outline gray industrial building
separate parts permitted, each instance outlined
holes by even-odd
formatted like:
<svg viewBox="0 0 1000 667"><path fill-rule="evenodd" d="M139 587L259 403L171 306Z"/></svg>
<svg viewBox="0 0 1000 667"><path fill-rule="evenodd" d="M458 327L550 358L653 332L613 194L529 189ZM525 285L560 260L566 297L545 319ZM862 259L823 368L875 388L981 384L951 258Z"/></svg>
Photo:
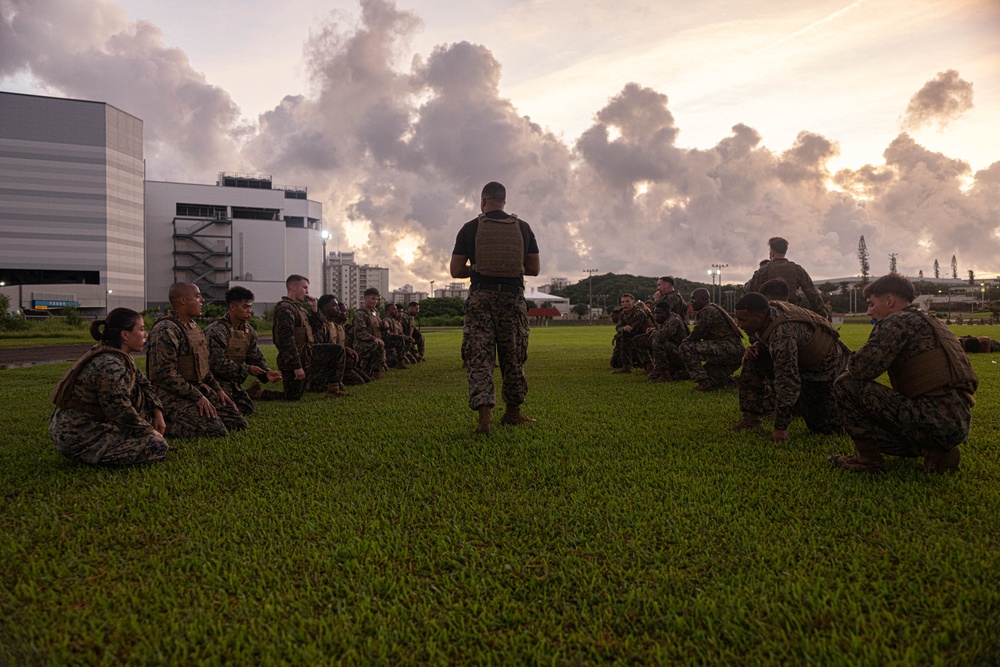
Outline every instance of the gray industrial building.
<svg viewBox="0 0 1000 667"><path fill-rule="evenodd" d="M27 312L44 313L72 304L94 315L119 306L142 310L145 303L144 215L143 196L143 122L138 118L105 103L0 92L0 281L13 306Z"/></svg>

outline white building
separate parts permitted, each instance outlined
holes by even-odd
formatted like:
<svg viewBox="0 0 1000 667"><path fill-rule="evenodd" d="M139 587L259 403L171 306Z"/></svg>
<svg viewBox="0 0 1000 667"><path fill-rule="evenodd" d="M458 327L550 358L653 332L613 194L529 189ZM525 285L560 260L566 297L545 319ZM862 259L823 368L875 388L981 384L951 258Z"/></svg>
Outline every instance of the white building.
<svg viewBox="0 0 1000 667"><path fill-rule="evenodd" d="M434 290L434 298L460 298L467 301L469 294L469 285L464 282L452 282L445 288Z"/></svg>
<svg viewBox="0 0 1000 667"><path fill-rule="evenodd" d="M570 314L571 310L569 299L564 297L557 296L539 291L529 290L524 293L525 300L534 302L537 308L548 307L555 308L564 316Z"/></svg>
<svg viewBox="0 0 1000 667"><path fill-rule="evenodd" d="M0 92L0 273L4 293L11 297L11 309L42 312L73 305L96 316L115 306L143 310L145 297L143 230L143 124L140 119L105 103Z"/></svg>
<svg viewBox="0 0 1000 667"><path fill-rule="evenodd" d="M400 288L389 293L387 298L384 299L385 302L390 303L406 305L414 301L418 303L428 298L428 294L424 292L415 292L412 285L406 284Z"/></svg>
<svg viewBox="0 0 1000 667"><path fill-rule="evenodd" d="M274 186L269 176L222 173L215 185L149 181L145 182L147 272L147 301L150 307L167 305L168 288L175 282L195 282L209 301L221 301L227 288L238 284L253 291L259 314L272 307L286 294L285 281L291 273L308 277L312 286L311 293L318 294L323 282L322 204L308 199L306 188Z"/></svg>
<svg viewBox="0 0 1000 667"><path fill-rule="evenodd" d="M355 260L355 252L329 252L327 269L329 276L326 293L332 294L342 303L351 308L357 308L362 304L364 291L371 287L376 287L385 298L389 293L389 269L365 264L358 265Z"/></svg>

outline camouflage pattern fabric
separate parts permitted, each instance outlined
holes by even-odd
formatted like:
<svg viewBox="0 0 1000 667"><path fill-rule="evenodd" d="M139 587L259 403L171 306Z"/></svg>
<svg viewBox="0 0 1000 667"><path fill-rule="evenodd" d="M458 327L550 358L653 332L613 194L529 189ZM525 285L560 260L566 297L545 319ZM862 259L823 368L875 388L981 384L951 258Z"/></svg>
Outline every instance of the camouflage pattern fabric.
<svg viewBox="0 0 1000 667"><path fill-rule="evenodd" d="M412 349L407 351L415 351L421 358L424 354L425 348L425 341L419 327L419 319L405 312L402 313L403 333L413 338L414 342L411 346Z"/></svg>
<svg viewBox="0 0 1000 667"><path fill-rule="evenodd" d="M386 369L386 348L375 341L381 338L381 327L377 313L364 311L364 308L359 308L355 312L352 328L354 343L354 349L358 352L361 369L370 376L381 372Z"/></svg>
<svg viewBox="0 0 1000 667"><path fill-rule="evenodd" d="M68 397L77 403L99 406L104 414L103 418L71 408L56 408L49 423L49 433L57 452L68 459L90 465L122 466L163 460L168 450L167 441L151 427L155 409L162 407L156 393L144 375L133 362L118 354L99 354L82 368Z"/></svg>
<svg viewBox="0 0 1000 667"><path fill-rule="evenodd" d="M403 321L387 317L383 321L383 329L382 338L385 345L386 357L387 366L392 367L396 365L400 359L405 359L406 347L405 340L403 336Z"/></svg>
<svg viewBox="0 0 1000 667"><path fill-rule="evenodd" d="M789 302L798 305L800 300L797 291L801 290L805 296L810 310L824 317L829 317L829 312L820 294L805 269L785 258L776 258L758 269L744 287L744 292L758 292L761 285L769 279L775 277L780 273L791 273L790 269L794 267L796 285L789 284Z"/></svg>
<svg viewBox="0 0 1000 667"><path fill-rule="evenodd" d="M314 312L299 303L284 297L275 308L272 336L278 351L278 370L282 373L283 399L296 402L301 399L307 388L322 382L322 390L326 390L328 382L342 382L344 367L344 351L342 346L314 342L318 333L322 340L328 340L327 320L318 312ZM296 339L296 328L307 329L309 334L304 340L301 335ZM301 369L307 376L302 380L295 380L295 371Z"/></svg>
<svg viewBox="0 0 1000 667"><path fill-rule="evenodd" d="M238 329L247 337L248 351L243 361L239 364L226 356L230 337L235 328L227 316L214 321L207 326L204 332L208 341L210 367L213 375L225 391L234 401L243 415L250 415L256 412L256 406L242 385L249 375L249 366L254 365L262 368L265 372L270 370L257 344L258 334L247 321ZM257 377L258 382L267 383L266 377Z"/></svg>
<svg viewBox="0 0 1000 667"><path fill-rule="evenodd" d="M787 321L777 325L771 333L766 346L761 340L754 343L759 348L758 358L744 361L738 385L741 412L762 416L767 410L768 384L773 392L773 405L775 413L774 429L787 430L796 407L802 412L807 426L811 431L819 433L836 433L842 430L833 389L834 380L843 372L849 351L840 341L836 342L818 367L808 370L799 366L799 350L808 344L814 334L814 327L804 322ZM782 312L774 306L770 306L769 322L782 317Z"/></svg>
<svg viewBox="0 0 1000 667"><path fill-rule="evenodd" d="M149 345L147 353L147 366L154 369L153 375L149 378L163 407L164 418L167 424L167 435L174 437L221 437L230 429L246 428L248 424L244 416L230 406L222 403L217 393L221 386L210 371L201 385L183 380L177 369L177 356L191 354L190 342L171 318L161 318L154 326L149 335ZM200 415L196 402L203 396L207 397L219 414L211 419Z"/></svg>
<svg viewBox="0 0 1000 667"><path fill-rule="evenodd" d="M307 371L306 384L309 391L319 392L327 390L330 385L340 385L343 381L346 368L347 354L345 349L342 345L329 343L320 343L312 346L310 364Z"/></svg>
<svg viewBox="0 0 1000 667"><path fill-rule="evenodd" d="M676 314L686 323L688 309L688 305L681 294L675 290L662 296L662 299L668 303L670 307L670 310Z"/></svg>
<svg viewBox="0 0 1000 667"><path fill-rule="evenodd" d="M465 309L463 335L463 359L467 368L469 391L469 407L474 410L484 406L493 407L496 403L494 380L494 361L498 356L502 377L502 399L507 406L518 406L523 403L528 389L523 367L527 357L529 327L526 302L522 295L499 291L477 290L470 293Z"/></svg>
<svg viewBox="0 0 1000 667"><path fill-rule="evenodd" d="M867 342L849 356L846 373L835 382L837 400L848 432L854 440L875 439L884 455L915 456L923 449L947 449L967 441L971 424L971 396L956 388L945 387L911 399L891 388L874 381L897 362L904 362L939 345L930 324L917 313L902 311L888 316L876 323Z"/></svg>
<svg viewBox="0 0 1000 667"><path fill-rule="evenodd" d="M631 367L634 359L641 367L651 360L650 354L651 346L646 330L655 325L647 311L637 304L629 313L623 310L620 317L621 335L619 342L620 352L624 368ZM633 331L625 331L624 326L631 326Z"/></svg>
<svg viewBox="0 0 1000 667"><path fill-rule="evenodd" d="M666 371L672 374L684 369L684 365L680 355L679 345L685 340L689 333L687 325L675 312L671 312L666 321L657 327L650 337L654 369L658 371Z"/></svg>
<svg viewBox="0 0 1000 667"><path fill-rule="evenodd" d="M687 339L679 345L679 354L691 379L699 383L708 381L717 386L723 383L740 367L745 349L742 337L731 317L717 305L710 303L697 312L695 325Z"/></svg>

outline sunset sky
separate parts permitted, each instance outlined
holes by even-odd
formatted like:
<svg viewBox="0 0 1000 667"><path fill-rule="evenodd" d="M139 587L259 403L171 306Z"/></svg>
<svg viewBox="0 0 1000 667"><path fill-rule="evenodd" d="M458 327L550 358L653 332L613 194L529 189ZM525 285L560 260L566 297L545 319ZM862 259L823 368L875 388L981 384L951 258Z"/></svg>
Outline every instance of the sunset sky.
<svg viewBox="0 0 1000 667"><path fill-rule="evenodd" d="M817 278L855 274L857 237L865 234L875 274L885 271L890 251L899 254L899 269L914 274L957 255L962 278L968 269L995 275L1000 247L1000 3L993 1L864 0L649 2L532 1L390 2L124 0L0 0L0 89L105 101L145 119L147 170L152 179L211 182L220 170L260 170L282 183L307 184L342 243L370 263L390 266L392 286L446 280L447 259L458 227L475 212L477 189L492 177L509 184L509 209L533 223L542 251L542 281L557 274L577 281L583 268L646 274L701 274L708 263L729 262L732 280L744 281L775 233L791 240L790 258L800 260Z"/></svg>

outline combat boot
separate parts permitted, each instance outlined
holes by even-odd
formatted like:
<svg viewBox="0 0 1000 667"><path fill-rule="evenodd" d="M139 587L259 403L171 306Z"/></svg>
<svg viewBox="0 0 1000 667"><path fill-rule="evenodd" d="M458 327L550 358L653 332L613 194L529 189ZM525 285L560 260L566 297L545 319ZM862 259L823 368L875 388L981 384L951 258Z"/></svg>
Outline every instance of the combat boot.
<svg viewBox="0 0 1000 667"><path fill-rule="evenodd" d="M330 383L327 388L325 398L350 397L353 395L342 389L342 385L339 383Z"/></svg>
<svg viewBox="0 0 1000 667"><path fill-rule="evenodd" d="M653 362L650 361L645 363L644 367L644 371L646 375L651 375L655 370Z"/></svg>
<svg viewBox="0 0 1000 667"><path fill-rule="evenodd" d="M538 419L532 419L525 416L521 413L519 405L513 405L507 404L505 412L501 420L503 424L512 425L518 425L530 423L536 423Z"/></svg>
<svg viewBox="0 0 1000 667"><path fill-rule="evenodd" d="M408 369L408 365L406 363L404 358L400 357L395 365L395 368L398 369L403 370Z"/></svg>
<svg viewBox="0 0 1000 667"><path fill-rule="evenodd" d="M738 432L743 431L763 429L763 425L760 416L744 411L742 419L735 424L729 427L729 430Z"/></svg>
<svg viewBox="0 0 1000 667"><path fill-rule="evenodd" d="M252 400L259 400L263 393L263 385L259 382L255 382L247 389L247 393Z"/></svg>
<svg viewBox="0 0 1000 667"><path fill-rule="evenodd" d="M631 374L632 370L631 371L631 366L624 365L620 368L613 371L612 370L612 374Z"/></svg>
<svg viewBox="0 0 1000 667"><path fill-rule="evenodd" d="M668 371L659 371L650 376L649 382L654 383L667 383L672 382L673 379L671 375Z"/></svg>
<svg viewBox="0 0 1000 667"><path fill-rule="evenodd" d="M876 441L872 439L854 440L855 452L852 456L846 456L835 454L829 456L827 460L836 467L842 468L854 472L876 474L885 471L885 463Z"/></svg>
<svg viewBox="0 0 1000 667"><path fill-rule="evenodd" d="M959 467L960 453L957 445L948 450L926 449L921 451L921 455L924 460L924 468L925 472L931 472L941 474L957 471Z"/></svg>
<svg viewBox="0 0 1000 667"><path fill-rule="evenodd" d="M480 406L478 410L479 417L477 426L473 433L475 435L486 435L490 434L492 421L491 406Z"/></svg>
<svg viewBox="0 0 1000 667"><path fill-rule="evenodd" d="M693 389L693 391L700 392L712 392L722 388L714 384L710 379L706 379L699 382Z"/></svg>

